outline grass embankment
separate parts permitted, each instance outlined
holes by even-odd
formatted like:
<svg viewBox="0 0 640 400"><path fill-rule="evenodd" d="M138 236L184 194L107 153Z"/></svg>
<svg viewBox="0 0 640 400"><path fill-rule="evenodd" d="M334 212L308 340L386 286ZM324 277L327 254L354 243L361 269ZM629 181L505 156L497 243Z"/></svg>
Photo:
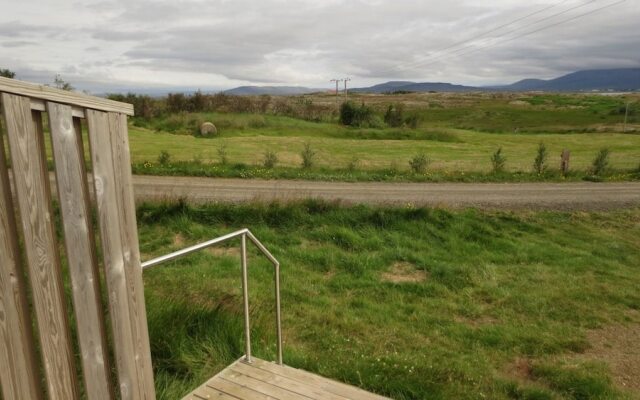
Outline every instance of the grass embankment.
<svg viewBox="0 0 640 400"><path fill-rule="evenodd" d="M615 365L593 357L590 338L601 329L640 325L640 210L599 213L519 213L359 207L345 208L325 203L307 202L294 205L215 205L196 207L181 205L142 205L139 209L141 252L148 258L243 227L250 227L282 263L282 289L286 363L399 399L611 399L631 397L617 386ZM242 310L238 252L225 246L144 273L149 325L159 398L174 399L190 390L243 354ZM275 353L272 274L269 264L252 251L249 262L253 345L256 356L273 360ZM620 346L612 342L610 351Z"/></svg>

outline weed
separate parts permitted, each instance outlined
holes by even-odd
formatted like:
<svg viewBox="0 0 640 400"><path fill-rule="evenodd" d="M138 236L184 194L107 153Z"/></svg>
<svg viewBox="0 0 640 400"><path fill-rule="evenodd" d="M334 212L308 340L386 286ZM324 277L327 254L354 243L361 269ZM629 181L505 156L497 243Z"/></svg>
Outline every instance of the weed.
<svg viewBox="0 0 640 400"><path fill-rule="evenodd" d="M506 162L506 158L503 153L502 151L502 147L500 147L491 155L492 171L495 173L499 173L504 171L504 169Z"/></svg>
<svg viewBox="0 0 640 400"><path fill-rule="evenodd" d="M266 168L271 169L275 167L278 161L277 153L273 151L269 150L267 150L264 154L263 162L263 166Z"/></svg>
<svg viewBox="0 0 640 400"><path fill-rule="evenodd" d="M415 173L421 174L425 172L427 168L430 163L429 157L424 153L419 153L412 158L409 162L409 165L412 171Z"/></svg>
<svg viewBox="0 0 640 400"><path fill-rule="evenodd" d="M349 172L353 172L357 170L360 163L360 160L356 157L354 156L349 162L347 165L347 169Z"/></svg>
<svg viewBox="0 0 640 400"><path fill-rule="evenodd" d="M534 171L538 174L543 174L546 169L546 164L548 156L547 149L544 143L540 142L537 149L537 154L534 160L533 167Z"/></svg>
<svg viewBox="0 0 640 400"><path fill-rule="evenodd" d="M610 152L608 148L601 148L598 152L592 163L591 171L593 175L598 176L602 174L609 166L609 160Z"/></svg>
<svg viewBox="0 0 640 400"><path fill-rule="evenodd" d="M307 169L308 169L314 166L315 160L314 160L317 153L316 151L312 149L311 144L307 142L307 143L304 144L304 148L300 154L302 159L302 168Z"/></svg>
<svg viewBox="0 0 640 400"><path fill-rule="evenodd" d="M169 153L165 150L162 150L157 159L158 163L163 166L170 164L171 157Z"/></svg>
<svg viewBox="0 0 640 400"><path fill-rule="evenodd" d="M227 147L226 143L221 143L217 149L218 158L221 165L227 165L228 163L228 154Z"/></svg>

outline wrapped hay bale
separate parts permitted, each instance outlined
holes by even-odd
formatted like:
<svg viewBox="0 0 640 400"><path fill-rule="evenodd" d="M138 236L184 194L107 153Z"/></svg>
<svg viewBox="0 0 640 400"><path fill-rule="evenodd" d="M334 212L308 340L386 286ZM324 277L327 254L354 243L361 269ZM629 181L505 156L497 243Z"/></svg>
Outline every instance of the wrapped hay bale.
<svg viewBox="0 0 640 400"><path fill-rule="evenodd" d="M209 122L205 122L201 125L200 129L200 132L202 136L213 136L217 135L217 129L216 127L213 123Z"/></svg>

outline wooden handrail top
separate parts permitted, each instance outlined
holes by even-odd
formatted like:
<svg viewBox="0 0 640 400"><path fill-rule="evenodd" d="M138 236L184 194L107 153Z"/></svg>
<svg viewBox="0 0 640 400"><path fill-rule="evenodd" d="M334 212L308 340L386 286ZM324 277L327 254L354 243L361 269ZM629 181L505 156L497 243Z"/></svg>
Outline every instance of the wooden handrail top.
<svg viewBox="0 0 640 400"><path fill-rule="evenodd" d="M44 101L51 101L78 107L108 112L116 112L131 116L134 115L133 105L93 96L86 95L81 93L67 91L42 85L30 83L8 78L0 77L0 92L10 93Z"/></svg>

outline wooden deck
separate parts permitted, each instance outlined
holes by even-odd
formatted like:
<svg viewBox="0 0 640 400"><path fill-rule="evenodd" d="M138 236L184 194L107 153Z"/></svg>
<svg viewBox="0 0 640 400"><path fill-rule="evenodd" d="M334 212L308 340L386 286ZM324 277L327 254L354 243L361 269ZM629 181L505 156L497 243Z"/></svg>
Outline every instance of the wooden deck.
<svg viewBox="0 0 640 400"><path fill-rule="evenodd" d="M361 389L342 383L318 376L305 371L253 358L253 362L249 364L241 359L235 362L188 395L182 400L237 399L307 400L311 399L318 400L389 400L388 398L370 393Z"/></svg>

